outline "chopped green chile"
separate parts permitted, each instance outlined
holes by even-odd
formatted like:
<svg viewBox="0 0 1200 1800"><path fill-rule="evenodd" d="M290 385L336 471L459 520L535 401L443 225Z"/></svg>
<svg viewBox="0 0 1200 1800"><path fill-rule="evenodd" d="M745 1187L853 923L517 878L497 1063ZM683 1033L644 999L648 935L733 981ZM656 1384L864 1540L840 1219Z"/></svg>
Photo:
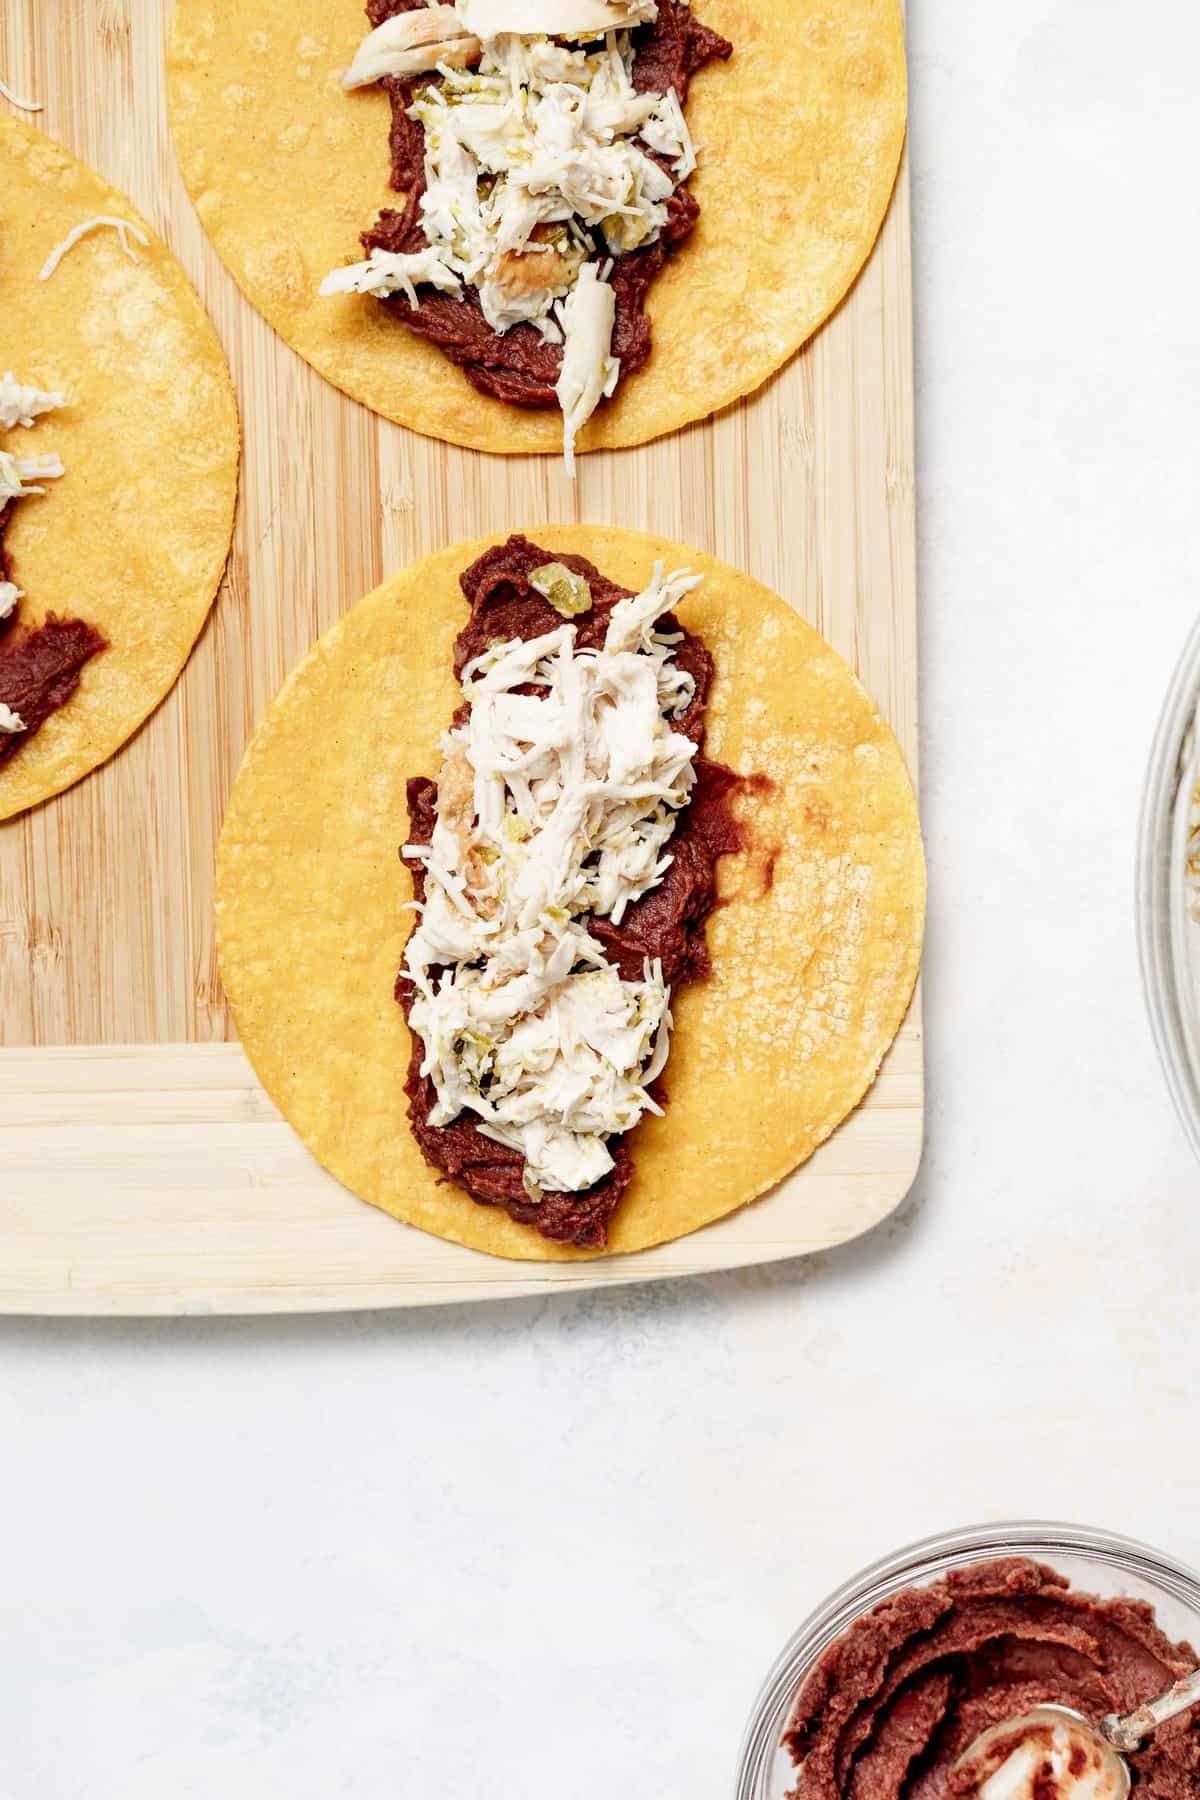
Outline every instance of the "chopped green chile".
<svg viewBox="0 0 1200 1800"><path fill-rule="evenodd" d="M531 586L564 618L570 618L588 611L592 604L590 589L585 578L561 563L553 562L536 569L529 578Z"/></svg>

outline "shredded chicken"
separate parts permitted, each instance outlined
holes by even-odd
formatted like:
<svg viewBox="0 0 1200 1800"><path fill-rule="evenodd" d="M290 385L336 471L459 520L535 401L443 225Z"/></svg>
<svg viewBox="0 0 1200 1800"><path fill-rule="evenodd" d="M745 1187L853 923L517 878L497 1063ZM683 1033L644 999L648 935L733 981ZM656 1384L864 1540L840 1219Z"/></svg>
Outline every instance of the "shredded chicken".
<svg viewBox="0 0 1200 1800"><path fill-rule="evenodd" d="M85 236L100 228L110 228L116 230L123 251L132 260L138 260L130 242L131 237L144 247L149 247L149 238L140 228L121 218L97 215L82 222L71 230L67 235L51 252L39 273L39 279L44 282L50 279L67 253Z"/></svg>
<svg viewBox="0 0 1200 1800"><path fill-rule="evenodd" d="M457 0L457 11L462 23L483 39L505 33L579 37L593 37L653 21L657 16L657 0Z"/></svg>
<svg viewBox="0 0 1200 1800"><path fill-rule="evenodd" d="M0 379L0 427L7 430L19 426L30 428L37 418L66 404L66 396L60 392L50 392L22 383L9 370Z"/></svg>
<svg viewBox="0 0 1200 1800"><path fill-rule="evenodd" d="M629 1129L655 1105L647 1089L667 1059L671 997L656 964L631 983L610 966L582 920L589 911L620 922L628 906L661 882L671 862L667 847L695 782L695 745L670 723L691 703L695 683L674 661L675 638L658 631L658 621L698 580L684 572L666 577L660 564L646 590L614 607L602 650L578 650L575 625L565 624L541 638L497 643L462 672L470 716L447 737L432 842L405 846L405 855L424 864L427 897L404 959L416 992L409 1018L424 1047L423 1072L432 1078L439 1098L430 1123L443 1126L468 1110L486 1134L523 1151L529 1190L581 1191L613 1167L605 1139Z"/></svg>
<svg viewBox="0 0 1200 1800"><path fill-rule="evenodd" d="M633 83L635 48L629 29L657 17L656 0L459 0L458 6L434 5L390 18L368 35L342 81L348 87L436 68L441 79L417 87L408 114L424 127L425 178L419 218L428 248L404 254L381 251L325 277L320 293L402 294L415 309L421 285L454 294L473 288L486 321L499 334L526 323L564 351L559 397L564 416L563 451L570 472L579 430L620 379L620 361L612 352L615 299L608 258L650 245L662 235L675 183L695 167L695 152L676 93L641 93Z"/></svg>
<svg viewBox="0 0 1200 1800"><path fill-rule="evenodd" d="M54 454L45 454L27 458L20 458L0 450L0 506L13 499L46 492L40 482L62 477L65 471L62 461Z"/></svg>
<svg viewBox="0 0 1200 1800"><path fill-rule="evenodd" d="M390 17L366 36L341 83L347 91L374 83L388 76L405 77L432 71L443 65L461 69L479 61L482 51L480 39L467 31L453 5L438 5Z"/></svg>

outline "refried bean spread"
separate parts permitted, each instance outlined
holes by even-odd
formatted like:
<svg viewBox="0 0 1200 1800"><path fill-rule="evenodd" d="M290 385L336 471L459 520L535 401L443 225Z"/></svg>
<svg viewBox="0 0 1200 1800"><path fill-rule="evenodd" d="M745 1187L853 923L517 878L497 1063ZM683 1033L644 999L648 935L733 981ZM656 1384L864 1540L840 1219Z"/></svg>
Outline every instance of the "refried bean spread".
<svg viewBox="0 0 1200 1800"><path fill-rule="evenodd" d="M64 618L51 613L37 626L27 627L20 623L16 607L0 620L0 704L9 709L9 716L20 721L19 728L0 731L0 766L10 760L56 710L66 704L78 687L83 666L106 646L106 639L93 625L79 618ZM0 582L8 581L12 574L11 563L4 547L4 534L12 507L0 508Z"/></svg>
<svg viewBox="0 0 1200 1800"><path fill-rule="evenodd" d="M460 297L424 290L416 308L397 300L389 303L407 328L437 344L479 390L514 405L551 408L557 404L556 386L562 365L562 350L526 323L500 334L485 319L476 294L468 287ZM646 248L613 258L612 282L617 298L612 350L626 376L643 368L651 352L651 326L643 308L647 291L669 255L693 233L700 208L682 180L669 198L667 223L660 237ZM405 195L404 210L385 209L372 229L362 235L365 249L412 254L427 247L420 208L426 185L425 130L409 113L416 90L432 80L427 74L414 79L387 78L384 83L392 105L391 145L391 186ZM694 18L684 0L661 0L656 21L637 32L633 82L638 92L673 92L684 106L691 76L711 60L730 58L733 45ZM366 9L371 26L423 6L425 0L371 0Z"/></svg>
<svg viewBox="0 0 1200 1800"><path fill-rule="evenodd" d="M688 185L701 155L684 116L690 81L707 63L729 59L733 44L694 18L686 0L558 0L558 5L523 7L508 0L465 0L426 7L422 0L368 0L369 31L341 81L348 91L382 83L389 96L391 181L404 205L385 208L362 238L366 259L329 271L319 294L372 294L414 333L440 348L482 393L519 407L561 407L565 466L574 470L577 434L624 377L643 368L651 355L651 324L644 305L651 282L696 227L700 208Z"/></svg>
<svg viewBox="0 0 1200 1800"><path fill-rule="evenodd" d="M801 1686L784 1742L799 1769L791 1800L932 1800L977 1790L953 1765L983 1731L1047 1703L1070 1707L1090 1720L1137 1707L1193 1668L1199 1659L1188 1643L1173 1643L1158 1626L1152 1609L1142 1602L1077 1593L1059 1572L1025 1558L1007 1558L974 1565L929 1586L903 1590L860 1619L824 1653ZM1134 1791L1161 1800L1196 1800L1200 1795L1200 1723L1192 1713L1164 1726L1128 1759ZM1038 1800L1066 1800L1053 1780Z"/></svg>
<svg viewBox="0 0 1200 1800"><path fill-rule="evenodd" d="M716 867L719 857L743 847L730 802L743 779L702 754L713 662L704 644L667 613L659 624L672 638L672 663L686 680L686 702L673 721L673 730L696 747L694 784L668 843L669 863L658 882L624 909L619 919L586 913L584 930L623 981L637 982L652 965L670 991L710 971L704 925L717 903ZM512 1218L552 1240L584 1248L604 1247L608 1223L633 1177L633 1160L623 1135L609 1140L612 1165L600 1179L579 1191L529 1193L522 1152L485 1134L469 1109L445 1123L432 1122L439 1098L434 1082L424 1068L427 1047L415 1033L406 1085L412 1129L426 1160L484 1204L502 1206ZM581 557L553 555L516 535L488 552L462 574L461 585L471 611L455 645L455 671L459 676L494 644L537 640L563 626L565 620L531 583L540 568L558 565L580 579L587 608L572 619L578 651L600 650L617 606L633 597ZM431 846L438 818L439 785L421 775L408 781L409 847ZM395 994L411 1023L417 994L407 967L398 977ZM420 858L410 862L417 903L426 902L430 883ZM666 1103L666 1088L656 1078L650 1085L659 1105ZM469 704L455 716L456 726L470 718ZM434 967L431 978L441 985L446 970Z"/></svg>

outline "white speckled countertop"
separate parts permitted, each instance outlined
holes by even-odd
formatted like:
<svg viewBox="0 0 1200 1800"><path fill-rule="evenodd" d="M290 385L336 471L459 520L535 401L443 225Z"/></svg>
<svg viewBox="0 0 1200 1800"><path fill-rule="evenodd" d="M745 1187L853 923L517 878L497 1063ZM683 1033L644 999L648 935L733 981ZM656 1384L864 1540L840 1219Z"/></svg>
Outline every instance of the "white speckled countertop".
<svg viewBox="0 0 1200 1800"><path fill-rule="evenodd" d="M1005 11L981 0L915 0L911 35L916 222L926 817L933 897L928 964L929 1153L911 1202L891 1226L848 1251L754 1275L485 1310L294 1321L0 1325L3 1563L0 1791L6 1800L329 1800L486 1794L489 1800L612 1800L612 1795L727 1800L742 1725L766 1667L802 1613L865 1561L918 1533L982 1517L1051 1514L1109 1525L1200 1562L1194 1392L1200 1177L1171 1111L1143 1013L1132 918L1134 834L1142 774L1161 696L1200 599L1200 373L1194 183L1200 12L1179 0L1138 12L1111 0L1033 0Z"/></svg>

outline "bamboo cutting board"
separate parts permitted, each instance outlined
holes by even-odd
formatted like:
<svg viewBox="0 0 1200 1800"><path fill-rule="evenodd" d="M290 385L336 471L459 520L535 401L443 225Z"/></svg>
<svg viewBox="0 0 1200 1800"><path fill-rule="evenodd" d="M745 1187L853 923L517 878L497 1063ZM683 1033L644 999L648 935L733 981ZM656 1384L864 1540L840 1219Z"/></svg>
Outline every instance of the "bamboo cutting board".
<svg viewBox="0 0 1200 1800"><path fill-rule="evenodd" d="M0 828L0 1311L99 1313L292 1310L424 1303L587 1287L757 1263L827 1247L878 1224L906 1194L921 1154L923 1091L919 997L867 1101L806 1166L767 1199L692 1237L637 1257L559 1265L500 1263L401 1226L353 1198L315 1164L266 1098L237 1045L217 974L212 923L212 857L223 809L246 742L285 674L316 636L387 573L443 544L567 519L608 522L665 533L742 567L795 604L850 662L893 725L914 773L917 747L910 254L907 166L877 249L848 301L802 355L750 402L648 449L584 457L574 488L555 459L491 458L427 441L377 419L323 382L247 306L204 239L176 169L167 131L162 69L170 0L0 0L0 75L16 92L45 101L34 121L132 196L177 254L204 298L229 355L244 420L242 491L231 562L207 629L174 691L121 755L62 797Z"/></svg>

